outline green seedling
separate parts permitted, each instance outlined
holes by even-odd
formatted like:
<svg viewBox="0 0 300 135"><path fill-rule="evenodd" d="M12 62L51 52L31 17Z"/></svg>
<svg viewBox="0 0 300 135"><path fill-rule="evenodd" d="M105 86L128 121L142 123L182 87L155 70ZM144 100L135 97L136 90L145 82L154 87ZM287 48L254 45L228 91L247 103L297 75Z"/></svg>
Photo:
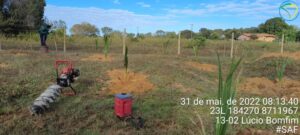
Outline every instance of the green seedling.
<svg viewBox="0 0 300 135"><path fill-rule="evenodd" d="M128 47L126 46L124 58L124 66L127 74L128 68Z"/></svg>
<svg viewBox="0 0 300 135"><path fill-rule="evenodd" d="M107 58L109 52L109 48L110 44L109 39L110 37L108 35L104 35L104 50L105 58Z"/></svg>
<svg viewBox="0 0 300 135"><path fill-rule="evenodd" d="M228 75L227 75L225 80L223 80L222 73L223 75L221 63L220 59L219 54L217 54L218 58L218 77L219 81L218 92L218 99L222 101L220 102L223 103L219 105L220 109L225 113L220 113L218 117L220 118L224 118L226 122L222 123L221 121L217 121L216 124L216 135L225 135L228 127L228 120L230 116L230 112L229 108L232 106L228 104L227 101L234 98L235 96L236 91L234 82L235 78L235 74L239 65L240 65L242 58L240 58L236 63L234 59L232 59L232 61Z"/></svg>
<svg viewBox="0 0 300 135"><path fill-rule="evenodd" d="M285 70L286 70L286 66L287 66L289 62L287 58L280 58L280 59L276 61L276 71L277 79L281 82L284 76Z"/></svg>
<svg viewBox="0 0 300 135"><path fill-rule="evenodd" d="M197 56L200 48L201 47L205 46L205 41L207 40L203 37L201 36L197 36L199 37L195 37L193 40L192 38L191 45L192 46L195 56Z"/></svg>

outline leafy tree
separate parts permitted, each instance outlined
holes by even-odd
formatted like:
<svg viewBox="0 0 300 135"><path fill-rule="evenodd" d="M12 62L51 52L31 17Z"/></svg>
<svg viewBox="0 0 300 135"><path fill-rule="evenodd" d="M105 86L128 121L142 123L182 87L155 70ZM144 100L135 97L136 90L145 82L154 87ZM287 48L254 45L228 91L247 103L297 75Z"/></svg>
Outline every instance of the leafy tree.
<svg viewBox="0 0 300 135"><path fill-rule="evenodd" d="M44 8L46 4L45 0L11 0L11 5L9 11L9 16L5 16L4 14L0 13L0 32L5 34L8 35L16 35L20 33L27 32L31 30L37 30L42 23L43 21L44 12ZM0 7L3 7L3 0L0 0Z"/></svg>
<svg viewBox="0 0 300 135"><path fill-rule="evenodd" d="M51 30L52 32L56 34L56 35L61 37L64 36L64 30L67 29L66 21L65 23L63 20L59 20L57 21L53 21L49 23L52 25Z"/></svg>
<svg viewBox="0 0 300 135"><path fill-rule="evenodd" d="M136 37L135 36L135 34L133 33L129 33L128 32L127 37L132 38Z"/></svg>
<svg viewBox="0 0 300 135"><path fill-rule="evenodd" d="M232 33L234 33L234 39L237 39L243 32L242 33L241 29L226 29L224 33L226 38L229 39L233 38L232 37Z"/></svg>
<svg viewBox="0 0 300 135"><path fill-rule="evenodd" d="M74 24L76 25L72 26L71 31L72 35L81 36L95 36L99 34L99 30L96 26L86 22L84 22L80 24Z"/></svg>
<svg viewBox="0 0 300 135"><path fill-rule="evenodd" d="M259 26L259 31L262 32L272 34L279 36L281 35L284 30L289 28L289 25L281 18L278 17L269 19L264 23L259 25L258 28Z"/></svg>
<svg viewBox="0 0 300 135"><path fill-rule="evenodd" d="M296 41L298 41L299 43L300 39L300 32L299 30L296 34Z"/></svg>
<svg viewBox="0 0 300 135"><path fill-rule="evenodd" d="M104 35L110 35L113 31L113 29L109 27L103 27L102 26L101 31L103 34Z"/></svg>
<svg viewBox="0 0 300 135"><path fill-rule="evenodd" d="M155 36L159 36L159 37L167 35L166 34L166 32L162 30L157 30L155 34L157 35Z"/></svg>
<svg viewBox="0 0 300 135"><path fill-rule="evenodd" d="M53 29L64 29L68 26L66 26L66 22L62 20L57 20L59 21L53 21L51 22L52 28Z"/></svg>
<svg viewBox="0 0 300 135"><path fill-rule="evenodd" d="M211 34L211 30L210 30L206 28L201 28L199 31L202 36L206 38L209 38Z"/></svg>
<svg viewBox="0 0 300 135"><path fill-rule="evenodd" d="M251 28L247 28L243 29L243 33L258 33L259 31L260 30L256 27L249 27Z"/></svg>
<svg viewBox="0 0 300 135"><path fill-rule="evenodd" d="M166 32L166 37L171 38L176 38L177 36L175 32Z"/></svg>
<svg viewBox="0 0 300 135"><path fill-rule="evenodd" d="M285 36L285 41L296 41L297 35L297 31L296 27L292 26L289 26L288 28L282 31L282 32Z"/></svg>
<svg viewBox="0 0 300 135"><path fill-rule="evenodd" d="M210 34L209 38L212 39L220 39L221 37L222 36L218 33L214 31Z"/></svg>
<svg viewBox="0 0 300 135"><path fill-rule="evenodd" d="M183 38L190 39L191 38L191 34L195 35L195 33L190 30L185 30L181 31L181 37Z"/></svg>

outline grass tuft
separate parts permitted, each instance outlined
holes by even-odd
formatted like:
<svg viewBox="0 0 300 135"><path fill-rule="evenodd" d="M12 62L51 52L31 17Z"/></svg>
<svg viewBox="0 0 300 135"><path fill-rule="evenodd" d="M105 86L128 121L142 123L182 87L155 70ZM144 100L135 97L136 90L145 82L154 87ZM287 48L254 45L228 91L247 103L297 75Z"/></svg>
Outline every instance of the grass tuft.
<svg viewBox="0 0 300 135"><path fill-rule="evenodd" d="M240 58L236 63L234 59L232 59L232 61L229 72L226 78L226 80L223 80L222 74L223 75L221 63L220 59L219 54L217 54L218 60L218 77L219 81L218 92L218 99L221 100L222 104L220 105L219 106L224 113L220 113L218 117L221 118L225 118L225 123L216 123L216 135L225 135L228 127L228 119L230 116L229 107L230 109L231 105L227 104L227 101L234 98L236 92L234 82L235 78L234 74L236 73L237 69L241 62L242 58Z"/></svg>
<svg viewBox="0 0 300 135"><path fill-rule="evenodd" d="M288 64L289 63L288 58L280 58L280 59L276 61L276 71L277 79L281 82L284 76L284 75L286 68L286 67Z"/></svg>

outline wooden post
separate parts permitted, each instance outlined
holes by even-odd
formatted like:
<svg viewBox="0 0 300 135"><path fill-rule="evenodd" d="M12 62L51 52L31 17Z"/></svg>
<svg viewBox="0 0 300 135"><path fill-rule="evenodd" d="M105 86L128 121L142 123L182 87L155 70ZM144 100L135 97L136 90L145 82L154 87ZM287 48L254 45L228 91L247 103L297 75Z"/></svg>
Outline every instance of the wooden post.
<svg viewBox="0 0 300 135"><path fill-rule="evenodd" d="M0 51L2 51L2 44L0 40Z"/></svg>
<svg viewBox="0 0 300 135"><path fill-rule="evenodd" d="M64 54L66 51L66 29L64 29Z"/></svg>
<svg viewBox="0 0 300 135"><path fill-rule="evenodd" d="M124 29L123 38L123 55L125 55L126 47L126 28Z"/></svg>
<svg viewBox="0 0 300 135"><path fill-rule="evenodd" d="M181 32L179 32L178 35L178 50L177 54L180 55L181 53Z"/></svg>
<svg viewBox="0 0 300 135"><path fill-rule="evenodd" d="M234 40L234 33L232 33L231 45L231 49L230 58L233 58L233 54L234 42L233 44Z"/></svg>
<svg viewBox="0 0 300 135"><path fill-rule="evenodd" d="M57 38L56 40L57 36L56 38L56 31L54 34L54 41L56 52L58 51L57 46L57 40L56 42Z"/></svg>
<svg viewBox="0 0 300 135"><path fill-rule="evenodd" d="M283 54L284 44L284 34L282 34L282 38L281 47L281 54Z"/></svg>

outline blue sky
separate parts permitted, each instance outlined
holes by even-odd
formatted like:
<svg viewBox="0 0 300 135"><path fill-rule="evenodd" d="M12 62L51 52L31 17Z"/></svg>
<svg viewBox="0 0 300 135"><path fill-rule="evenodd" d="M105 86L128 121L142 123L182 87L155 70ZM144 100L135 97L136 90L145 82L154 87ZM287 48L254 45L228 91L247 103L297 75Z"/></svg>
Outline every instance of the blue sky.
<svg viewBox="0 0 300 135"><path fill-rule="evenodd" d="M186 29L191 29L191 24L193 24L193 30L196 31L203 27L212 29L241 28L256 26L268 19L274 17L279 17L279 12L278 8L284 0L202 0L141 0L46 0L47 4L46 8L45 15L49 20L64 20L67 24L69 29L73 24L84 22L88 22L95 25L99 28L106 26L112 27L113 29L122 30L125 28L130 32L136 33L138 27L140 32L154 32L159 29L167 31L173 31L177 32ZM287 22L300 27L300 15L296 20ZM295 1L299 7L300 0Z"/></svg>

